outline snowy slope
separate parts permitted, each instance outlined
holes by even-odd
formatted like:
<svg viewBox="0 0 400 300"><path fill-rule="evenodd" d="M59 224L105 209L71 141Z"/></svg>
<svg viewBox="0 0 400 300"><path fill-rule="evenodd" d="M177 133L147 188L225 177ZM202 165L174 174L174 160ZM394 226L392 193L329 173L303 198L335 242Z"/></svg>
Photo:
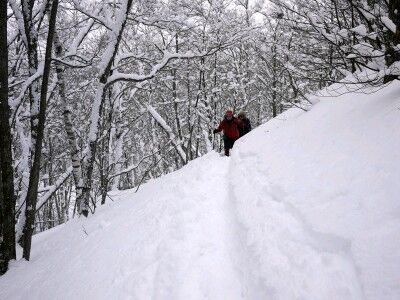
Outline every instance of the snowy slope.
<svg viewBox="0 0 400 300"><path fill-rule="evenodd" d="M246 232L245 242L250 265L259 267L248 272L251 282L255 282L251 299L268 298L269 293L280 299L400 299L400 177L400 84L396 83L373 94L349 94L336 98L320 98L320 102L309 112L299 115L292 110L261 127L256 134L250 135L238 143L231 164L232 172L243 174L242 178L235 176L231 180L234 190L237 212Z"/></svg>
<svg viewBox="0 0 400 300"><path fill-rule="evenodd" d="M10 271L0 278L0 299L400 299L400 293L400 146L400 84L395 83L372 95L349 94L336 98L325 97L308 112L292 109L254 130L236 144L231 158L224 158L213 152L190 163L180 170L146 184L136 194L132 190L115 192L111 195L114 200L87 219L75 220L34 237L31 262L14 262Z"/></svg>

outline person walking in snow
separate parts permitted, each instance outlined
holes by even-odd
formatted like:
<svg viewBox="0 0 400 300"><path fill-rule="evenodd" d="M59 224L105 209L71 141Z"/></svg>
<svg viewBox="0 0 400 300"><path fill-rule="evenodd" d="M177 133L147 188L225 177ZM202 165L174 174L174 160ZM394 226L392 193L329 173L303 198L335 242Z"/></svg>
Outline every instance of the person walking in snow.
<svg viewBox="0 0 400 300"><path fill-rule="evenodd" d="M246 116L245 112L241 111L238 115L238 119L242 122L241 126L238 127L239 131L239 137L241 137L245 135L246 134L252 130L250 121Z"/></svg>
<svg viewBox="0 0 400 300"><path fill-rule="evenodd" d="M235 141L239 138L239 127L243 126L242 122L238 118L234 117L233 113L231 110L227 110L225 114L224 118L220 123L218 127L219 128L214 129L213 133L215 134L219 132L223 131L223 135L225 155L229 157L230 148L231 150L233 146Z"/></svg>

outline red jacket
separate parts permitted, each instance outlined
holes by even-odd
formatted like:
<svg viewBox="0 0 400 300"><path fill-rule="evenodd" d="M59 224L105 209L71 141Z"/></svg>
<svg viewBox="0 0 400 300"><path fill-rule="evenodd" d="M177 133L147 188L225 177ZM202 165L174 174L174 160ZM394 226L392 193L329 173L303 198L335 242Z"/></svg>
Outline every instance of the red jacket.
<svg viewBox="0 0 400 300"><path fill-rule="evenodd" d="M220 123L216 131L217 132L223 131L224 136L229 137L227 138L235 139L239 138L239 130L238 128L243 126L242 121L237 118L232 118L231 120L227 120L225 117Z"/></svg>

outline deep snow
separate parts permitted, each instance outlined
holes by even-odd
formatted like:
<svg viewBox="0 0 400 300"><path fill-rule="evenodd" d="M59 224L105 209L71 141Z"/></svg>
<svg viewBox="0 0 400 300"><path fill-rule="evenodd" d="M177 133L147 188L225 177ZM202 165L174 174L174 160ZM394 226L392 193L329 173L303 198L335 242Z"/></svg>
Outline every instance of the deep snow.
<svg viewBox="0 0 400 300"><path fill-rule="evenodd" d="M76 219L66 224L35 236L30 262L13 262L10 271L0 278L0 299L400 299L400 117L400 83L395 83L373 94L348 94L338 97L317 97L318 103L307 113L293 108L254 130L235 144L231 158L222 157L213 152L191 162L180 170L147 183L135 194L133 190L112 192L115 201L104 206L87 219Z"/></svg>

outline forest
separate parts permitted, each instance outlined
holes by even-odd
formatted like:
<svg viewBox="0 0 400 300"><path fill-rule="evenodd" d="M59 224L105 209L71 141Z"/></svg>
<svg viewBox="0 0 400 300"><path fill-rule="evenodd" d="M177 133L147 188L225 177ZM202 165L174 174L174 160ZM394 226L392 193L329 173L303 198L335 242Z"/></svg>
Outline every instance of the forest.
<svg viewBox="0 0 400 300"><path fill-rule="evenodd" d="M0 2L0 275L7 271L9 261L16 258L16 247L22 247L24 259L30 260L32 236L75 218L84 218L96 213L96 208L113 199L108 193L112 190L138 189L147 181L181 168L190 161L213 150L221 151L222 139L212 133L227 109L246 112L254 128L294 106L306 111L311 103L309 94L337 82L346 82L350 85L379 87L400 78L400 0L171 0L7 0Z"/></svg>

